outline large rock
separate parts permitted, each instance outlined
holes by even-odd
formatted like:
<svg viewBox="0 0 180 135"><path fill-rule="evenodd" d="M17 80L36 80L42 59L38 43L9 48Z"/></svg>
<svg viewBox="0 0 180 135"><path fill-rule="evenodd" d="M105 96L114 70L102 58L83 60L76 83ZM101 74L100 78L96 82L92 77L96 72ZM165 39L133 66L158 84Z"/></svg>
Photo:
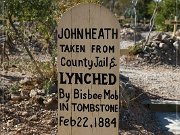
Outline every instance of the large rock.
<svg viewBox="0 0 180 135"><path fill-rule="evenodd" d="M22 100L22 98L20 94L21 93L11 93L10 96L12 101L16 101L14 102Z"/></svg>
<svg viewBox="0 0 180 135"><path fill-rule="evenodd" d="M159 48L164 49L168 49L168 45L164 43L160 43L159 46Z"/></svg>
<svg viewBox="0 0 180 135"><path fill-rule="evenodd" d="M37 96L38 92L35 90L31 90L29 95L31 98Z"/></svg>
<svg viewBox="0 0 180 135"><path fill-rule="evenodd" d="M25 79L20 80L19 84L20 83L22 85L26 85L30 83L31 81L31 79L27 77L23 78Z"/></svg>
<svg viewBox="0 0 180 135"><path fill-rule="evenodd" d="M180 40L180 29L176 31L175 36L178 37L176 38Z"/></svg>
<svg viewBox="0 0 180 135"><path fill-rule="evenodd" d="M174 42L173 46L176 48L176 65L180 65L180 40L176 40L178 41Z"/></svg>

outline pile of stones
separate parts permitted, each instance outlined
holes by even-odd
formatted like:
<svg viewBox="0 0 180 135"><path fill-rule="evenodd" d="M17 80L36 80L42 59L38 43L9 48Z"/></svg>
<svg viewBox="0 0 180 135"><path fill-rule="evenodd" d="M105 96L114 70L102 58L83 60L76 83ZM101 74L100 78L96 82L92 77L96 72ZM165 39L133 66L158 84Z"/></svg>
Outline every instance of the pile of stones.
<svg viewBox="0 0 180 135"><path fill-rule="evenodd" d="M126 41L130 41L129 40L133 41L134 39L134 30L130 28L123 28L122 30L121 28L120 34L121 38ZM145 38L138 32L136 32L136 38L135 36L136 40L137 41L139 41Z"/></svg>
<svg viewBox="0 0 180 135"><path fill-rule="evenodd" d="M180 42L177 38L173 37L172 37L168 34L164 33L160 33L156 35L152 37L152 38L147 44L142 47L142 51L139 55L143 60L144 61L153 64L159 64L176 65L177 63L177 52L179 48L180 50Z"/></svg>

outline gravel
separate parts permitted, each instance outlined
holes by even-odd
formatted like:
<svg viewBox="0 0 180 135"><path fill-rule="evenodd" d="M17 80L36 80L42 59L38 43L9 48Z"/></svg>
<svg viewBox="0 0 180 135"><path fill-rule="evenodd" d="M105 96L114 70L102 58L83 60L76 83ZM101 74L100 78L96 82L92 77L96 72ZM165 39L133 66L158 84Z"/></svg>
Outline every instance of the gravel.
<svg viewBox="0 0 180 135"><path fill-rule="evenodd" d="M133 85L140 87L147 93L155 98L162 98L176 100L180 100L180 67L171 66L163 65L158 65L156 66L145 63L143 63L139 64L139 60L135 57L131 58L128 56L122 56L120 59L120 70L123 75L128 76L131 81ZM122 39L120 43L120 49L129 48L127 47L133 45L134 42L129 40L130 41L126 41ZM152 33L151 31L150 38L151 38L160 33L160 32L153 31ZM149 32L145 32L141 33L143 37L147 37L148 33ZM166 33L170 35L172 34L170 33Z"/></svg>
<svg viewBox="0 0 180 135"><path fill-rule="evenodd" d="M140 65L135 67L135 66L129 64L128 66L126 65L122 65L120 66L120 70L122 74L129 77L133 85L135 85L142 88L144 91L155 98L159 98L175 100L179 100L180 98L180 69L179 67L175 67L155 66L157 67L149 66L144 66Z"/></svg>
<svg viewBox="0 0 180 135"><path fill-rule="evenodd" d="M44 135L57 134L57 100L52 97L42 97L46 102L41 103L41 98L33 98L28 100L18 101L9 101L4 104L0 104L0 128L1 126L0 133L9 135L16 134L42 134ZM155 98L180 99L180 90L179 92L180 84L180 68L160 66L155 67L147 65L141 65L134 61L125 63L122 58L120 68L121 74L129 78L120 77L128 81L130 80L132 85L142 88L144 93ZM162 135L154 117L150 110L146 109L138 100L133 100L133 101L125 105L121 109L120 131L119 134L122 135L137 135L141 134L158 135ZM3 77L3 85L10 86L18 82L24 78L31 76L31 74L27 75L28 74L16 70L20 67L16 69L11 68L11 70L7 72L0 71L1 77ZM132 41L124 41L122 39L120 44L121 48L127 48L135 43ZM129 94L133 97L136 96L135 91L132 87L128 87L129 90L134 92L135 94ZM55 108L48 108L53 105L51 104L55 105ZM147 33L143 33L142 36L147 35Z"/></svg>

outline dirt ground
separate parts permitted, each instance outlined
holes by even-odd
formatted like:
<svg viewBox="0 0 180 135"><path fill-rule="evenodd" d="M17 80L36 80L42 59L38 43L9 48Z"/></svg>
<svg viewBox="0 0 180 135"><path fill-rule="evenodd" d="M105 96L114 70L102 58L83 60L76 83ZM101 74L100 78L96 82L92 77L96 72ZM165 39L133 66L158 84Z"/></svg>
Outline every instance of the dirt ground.
<svg viewBox="0 0 180 135"><path fill-rule="evenodd" d="M158 66L148 65L138 64L137 65L138 61L133 62L133 61L127 64L124 64L123 60L122 60L120 68L121 73L129 77L133 85L135 85L143 89L144 91L145 92L152 97L153 97L154 94L154 98L164 99L175 100L180 100L180 67L171 66L163 65Z"/></svg>
<svg viewBox="0 0 180 135"><path fill-rule="evenodd" d="M137 88L136 91L136 96L134 97L137 97L129 106L125 114L129 116L129 120L127 120L128 126L122 122L122 135L140 134L144 135L147 134L158 135L162 135L166 134L164 133L163 132L159 126L158 121L156 121L156 117L155 117L153 112L152 112L146 108L141 104L144 100L153 99L157 99L161 100L163 99L176 100L180 100L180 67L177 67L165 65L161 65L157 66L141 63L136 58L127 62L127 61L124 55L120 61L120 71L122 75L129 77L129 79L132 85L133 85ZM121 112L123 115L124 113ZM145 122L144 124L142 123ZM134 128L137 127L139 128Z"/></svg>
<svg viewBox="0 0 180 135"><path fill-rule="evenodd" d="M119 134L122 135L162 135L161 131L155 118L153 113L141 104L142 99L146 99L155 94L157 95L156 98L168 98L172 99L175 97L173 93L169 94L165 92L167 92L166 87L171 87L171 85L178 84L179 70L178 68L173 68L170 70L166 68L162 67L150 67L138 65L134 65L130 63L122 64L121 62L121 74L128 76L132 84L136 89L135 93L135 97L139 97L127 103L121 103L120 118L120 127ZM41 98L45 101L52 100L52 95L48 95L46 96L41 96L36 99L32 98L18 101L7 100L9 101L0 104L1 109L0 114L1 135L57 135L57 97L51 102L49 102L49 106L56 106L50 109L47 105L42 104ZM21 81L25 78L31 77L35 76L32 74L27 72L20 72L14 65L6 71L1 70L1 92L3 88L6 92L11 85ZM153 90L156 84L163 91ZM167 78L170 74L172 78L171 82L167 83ZM172 76L176 74L176 78ZM140 93L144 93L142 96L138 96L142 94ZM158 78L156 77L161 76ZM164 95L161 94L164 93Z"/></svg>
<svg viewBox="0 0 180 135"><path fill-rule="evenodd" d="M119 135L163 135L163 134L153 113L142 105L142 101L150 98L159 99L163 99L180 100L180 68L178 67L162 65L157 66L149 65L145 63L140 63L138 59L134 58L132 62L129 58L123 56L120 59L120 73L125 76L128 77L131 84L135 89L134 93L134 97L128 101L121 99L120 103L121 107L120 112L120 124ZM35 71L29 66L30 61L23 59L27 57L27 55L20 55L15 57L11 61L9 69L0 69L0 131L0 135L57 135L57 105L58 107L57 98L57 93L54 95L52 94L44 95L41 90L36 98L27 98L19 100L14 100L8 98L10 89L21 81L36 77L36 73L31 71ZM43 55L36 58L39 61L48 61L51 59ZM125 42L125 44L129 44L129 42ZM6 101L3 100L6 98Z"/></svg>

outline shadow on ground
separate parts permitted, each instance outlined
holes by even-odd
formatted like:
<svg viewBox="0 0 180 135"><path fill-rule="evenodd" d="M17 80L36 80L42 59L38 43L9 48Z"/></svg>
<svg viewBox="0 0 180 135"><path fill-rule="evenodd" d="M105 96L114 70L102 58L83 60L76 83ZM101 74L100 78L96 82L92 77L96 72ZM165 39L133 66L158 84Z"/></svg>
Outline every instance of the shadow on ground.
<svg viewBox="0 0 180 135"><path fill-rule="evenodd" d="M144 92L144 90L133 85L132 84L133 88L134 86L135 92L134 98L130 99L128 102L124 103L123 101L121 102L120 117L120 135L122 135L125 133L131 134L134 135L146 135L144 134L153 135L173 135L173 133L172 132L168 132L168 130L164 130L161 126L162 126L159 122L156 117L156 114L142 104L142 103L144 100L157 99L162 99L162 97L154 95L147 93Z"/></svg>

